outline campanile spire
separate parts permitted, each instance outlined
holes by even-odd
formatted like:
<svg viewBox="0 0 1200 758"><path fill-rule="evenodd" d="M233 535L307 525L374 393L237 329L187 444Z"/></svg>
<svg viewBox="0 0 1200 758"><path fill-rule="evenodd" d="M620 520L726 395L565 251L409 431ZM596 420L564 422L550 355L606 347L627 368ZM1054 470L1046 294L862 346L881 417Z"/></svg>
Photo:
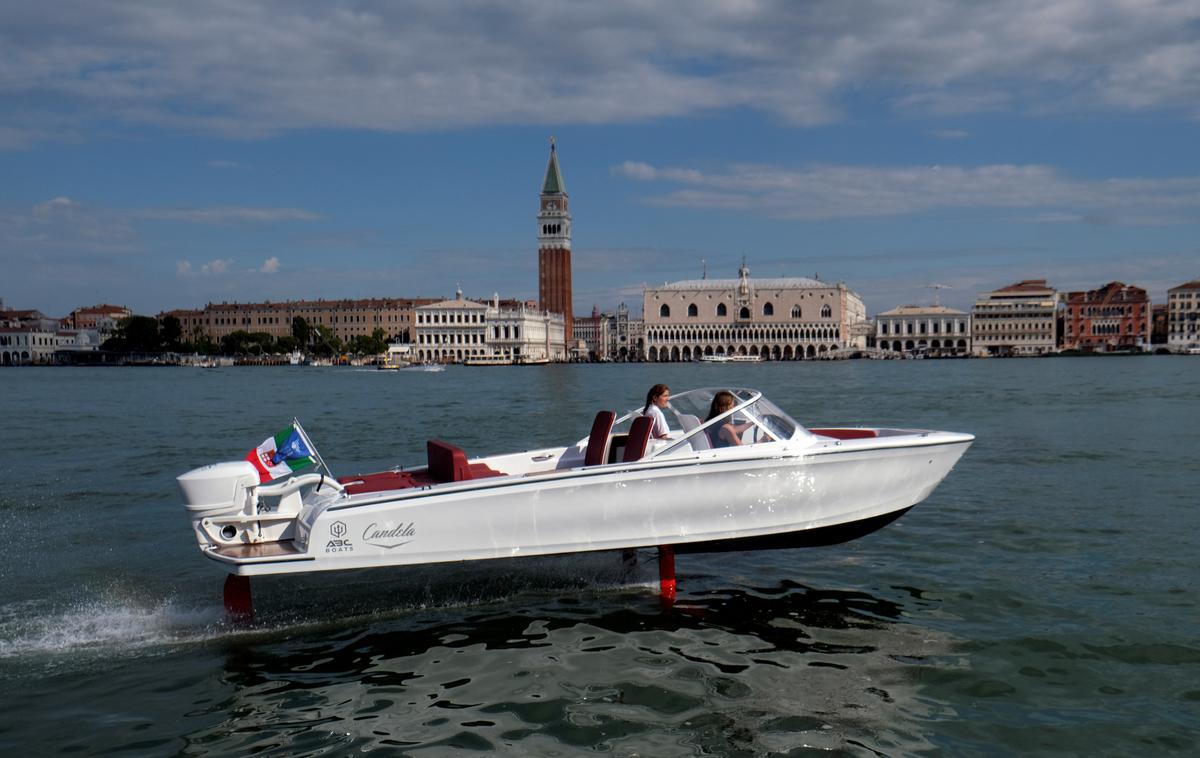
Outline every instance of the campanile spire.
<svg viewBox="0 0 1200 758"><path fill-rule="evenodd" d="M562 314L564 318L565 337L569 348L573 335L571 257L571 216L569 210L569 200L558 162L555 138L550 137L550 152L540 198L538 218L539 308L545 311Z"/></svg>

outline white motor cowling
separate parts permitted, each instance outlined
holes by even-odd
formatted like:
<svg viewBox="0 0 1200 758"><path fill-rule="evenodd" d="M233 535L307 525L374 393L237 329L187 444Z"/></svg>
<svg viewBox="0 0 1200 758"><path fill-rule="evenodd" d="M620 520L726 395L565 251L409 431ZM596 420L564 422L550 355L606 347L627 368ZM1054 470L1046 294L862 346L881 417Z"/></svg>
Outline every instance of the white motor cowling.
<svg viewBox="0 0 1200 758"><path fill-rule="evenodd" d="M241 461L216 463L189 471L177 478L189 516L193 521L225 515L236 515L246 504L247 490L258 485L260 481L258 471L249 461Z"/></svg>

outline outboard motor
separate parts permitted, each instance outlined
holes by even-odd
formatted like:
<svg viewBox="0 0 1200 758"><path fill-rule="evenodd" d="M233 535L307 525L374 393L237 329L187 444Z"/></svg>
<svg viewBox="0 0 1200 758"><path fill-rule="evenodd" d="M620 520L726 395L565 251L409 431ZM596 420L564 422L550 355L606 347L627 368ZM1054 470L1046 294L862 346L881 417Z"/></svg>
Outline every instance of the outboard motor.
<svg viewBox="0 0 1200 758"><path fill-rule="evenodd" d="M201 546L212 544L236 544L246 541L245 531L230 524L219 526L212 524L210 519L247 513L247 504L253 505L255 498L250 490L260 484L258 471L249 461L243 461L217 463L195 469L176 478L183 494L186 508Z"/></svg>

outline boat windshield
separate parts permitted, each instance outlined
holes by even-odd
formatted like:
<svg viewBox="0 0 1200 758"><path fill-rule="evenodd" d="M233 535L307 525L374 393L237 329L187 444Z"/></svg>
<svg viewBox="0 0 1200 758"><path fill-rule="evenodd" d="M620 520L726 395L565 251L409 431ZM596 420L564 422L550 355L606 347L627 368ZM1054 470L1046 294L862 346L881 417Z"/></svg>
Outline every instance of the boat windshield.
<svg viewBox="0 0 1200 758"><path fill-rule="evenodd" d="M688 452L712 449L717 428L731 421L738 427L741 445L790 440L797 437L812 437L810 433L777 406L755 390L745 389L703 388L672 395L665 414L670 432L669 444L653 452L650 457L664 457ZM720 391L730 392L736 401L734 407L708 420L713 398ZM627 432L632 420L642 414L640 406L622 417L614 428L617 433Z"/></svg>

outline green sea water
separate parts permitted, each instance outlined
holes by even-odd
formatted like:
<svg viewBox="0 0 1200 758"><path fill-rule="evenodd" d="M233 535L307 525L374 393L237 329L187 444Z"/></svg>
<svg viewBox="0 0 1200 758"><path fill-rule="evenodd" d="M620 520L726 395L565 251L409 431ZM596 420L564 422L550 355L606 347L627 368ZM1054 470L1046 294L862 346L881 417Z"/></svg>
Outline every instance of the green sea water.
<svg viewBox="0 0 1200 758"><path fill-rule="evenodd" d="M29 368L0 372L0 755L643 755L1194 755L1200 752L1200 444L1200 358L1146 358L452 368L438 375L327 368ZM252 629L229 626L220 607L222 572L196 550L173 478L191 467L239 457L298 415L334 472L353 473L422 461L427 437L441 437L476 455L571 442L586 436L595 410L632 408L660 380L676 391L698 386L754 386L807 425L890 425L972 432L978 440L932 496L890 527L853 543L816 549L680 557L678 605L660 609L651 561L626 581L611 554L264 580L254 586L261 617Z"/></svg>

